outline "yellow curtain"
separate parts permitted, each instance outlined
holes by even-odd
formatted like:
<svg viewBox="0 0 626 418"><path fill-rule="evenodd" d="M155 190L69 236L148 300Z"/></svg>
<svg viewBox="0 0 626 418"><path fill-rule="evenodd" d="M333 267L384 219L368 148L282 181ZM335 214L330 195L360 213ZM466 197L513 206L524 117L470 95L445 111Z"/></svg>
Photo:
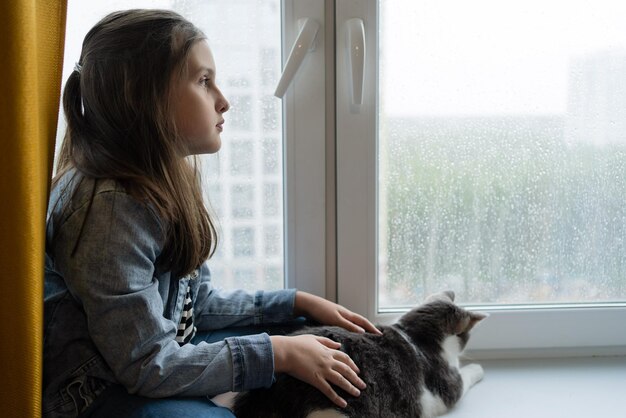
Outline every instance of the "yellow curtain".
<svg viewBox="0 0 626 418"><path fill-rule="evenodd" d="M43 316L43 280L45 215L49 188L60 94L66 14L66 0L0 0L0 273L0 361L2 366L0 376L0 416L5 417L40 417L41 411Z"/></svg>

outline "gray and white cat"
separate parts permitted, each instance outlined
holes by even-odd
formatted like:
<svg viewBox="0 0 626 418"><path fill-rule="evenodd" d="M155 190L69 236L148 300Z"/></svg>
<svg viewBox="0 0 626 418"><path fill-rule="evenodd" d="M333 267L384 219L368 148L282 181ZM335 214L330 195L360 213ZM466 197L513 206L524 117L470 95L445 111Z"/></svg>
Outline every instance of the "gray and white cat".
<svg viewBox="0 0 626 418"><path fill-rule="evenodd" d="M468 311L454 304L454 292L448 291L430 297L421 305L408 312L395 325L378 327L384 335L356 334L337 327L312 327L301 330L296 334L312 334L327 337L342 344L341 349L349 355L361 370L360 376L368 386L356 399L335 386L336 391L349 403L345 409L338 408L317 389L287 375L279 375L274 385L267 389L259 389L236 395L233 409L237 418L279 418L366 417L428 418L438 416L452 408L473 385L482 379L484 373L481 365L473 364L460 367L459 356L468 342L470 330L480 321L485 318L485 314Z"/></svg>

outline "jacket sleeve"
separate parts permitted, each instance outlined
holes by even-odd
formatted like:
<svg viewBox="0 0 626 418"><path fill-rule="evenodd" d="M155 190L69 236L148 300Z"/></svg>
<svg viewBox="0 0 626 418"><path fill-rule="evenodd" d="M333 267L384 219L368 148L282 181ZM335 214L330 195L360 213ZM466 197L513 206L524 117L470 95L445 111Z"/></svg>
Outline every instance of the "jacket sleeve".
<svg viewBox="0 0 626 418"><path fill-rule="evenodd" d="M259 325L285 322L294 318L293 314L296 290L290 289L271 291L260 290L253 293L242 290L233 290L227 291L212 286L210 272L205 262L200 270L200 281L194 306L194 322L199 329L204 330L220 329L233 326Z"/></svg>
<svg viewBox="0 0 626 418"><path fill-rule="evenodd" d="M54 242L54 255L57 271L61 272L71 293L85 311L91 338L120 383L130 392L150 397L189 396L213 395L229 391L239 391L271 385L274 369L271 341L267 334L230 338L220 342L179 345L175 340L177 324L163 316L164 308L155 273L155 262L161 249L163 236L159 221L148 208L127 194L115 190L96 194L86 219L80 238L78 233L86 208L79 208L60 228ZM77 239L81 239L73 255L72 250Z"/></svg>

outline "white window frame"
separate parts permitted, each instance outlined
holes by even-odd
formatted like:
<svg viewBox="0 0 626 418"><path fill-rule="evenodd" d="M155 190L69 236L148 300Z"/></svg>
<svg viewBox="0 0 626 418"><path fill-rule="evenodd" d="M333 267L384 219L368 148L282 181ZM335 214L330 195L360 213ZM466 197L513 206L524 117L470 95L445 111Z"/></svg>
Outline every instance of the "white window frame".
<svg viewBox="0 0 626 418"><path fill-rule="evenodd" d="M336 5L336 62L337 94L336 98L337 166L337 290L339 303L368 317L378 323L392 323L401 316L401 311L379 310L377 298L377 253L378 233L377 180L378 174L377 151L378 80L377 76L378 36L378 0L337 0ZM607 303L605 304L473 306L468 307L489 313L490 317L474 331L467 354L477 358L499 358L594 355L626 355L626 303ZM346 20L359 17L365 23L366 59L363 104L357 108L351 106L349 85L351 81L346 58Z"/></svg>
<svg viewBox="0 0 626 418"><path fill-rule="evenodd" d="M299 32L299 19L312 18L320 25L313 50L308 53L283 98L284 165L285 209L285 272L286 286L325 297L329 291L326 284L326 209L327 199L326 180L326 122L325 99L326 95L325 0L282 0L283 46L282 61L284 66Z"/></svg>

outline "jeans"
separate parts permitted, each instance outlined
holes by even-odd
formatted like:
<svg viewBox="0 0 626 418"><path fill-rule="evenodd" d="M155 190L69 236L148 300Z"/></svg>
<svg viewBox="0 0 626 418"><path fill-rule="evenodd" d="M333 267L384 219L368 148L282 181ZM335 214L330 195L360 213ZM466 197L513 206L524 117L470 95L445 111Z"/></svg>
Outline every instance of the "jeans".
<svg viewBox="0 0 626 418"><path fill-rule="evenodd" d="M158 399L129 394L122 385L112 385L100 394L84 413L80 415L80 418L181 418L235 418L231 411L214 403L207 397L164 398ZM266 332L271 335L283 335L296 330L310 323L300 318L292 322L278 325L254 326L230 328L208 332L202 332L198 331L191 343L197 343L204 340L208 343L220 341L228 337L235 336L251 335Z"/></svg>
<svg viewBox="0 0 626 418"><path fill-rule="evenodd" d="M156 399L129 394L122 385L113 385L105 390L81 416L95 418L167 418L235 418L229 409L217 406L207 397L177 398L168 398Z"/></svg>

